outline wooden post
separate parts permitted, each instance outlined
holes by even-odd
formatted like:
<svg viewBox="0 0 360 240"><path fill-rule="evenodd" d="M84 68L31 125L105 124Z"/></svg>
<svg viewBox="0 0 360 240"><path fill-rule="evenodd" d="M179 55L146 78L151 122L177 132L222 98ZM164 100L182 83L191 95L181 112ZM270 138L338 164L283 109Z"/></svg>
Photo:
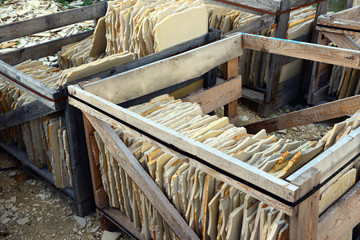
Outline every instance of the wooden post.
<svg viewBox="0 0 360 240"><path fill-rule="evenodd" d="M316 240L317 238L318 221L319 203L320 190L318 190L302 202L297 206L297 214L291 217L290 218L290 239L295 240ZM300 186L299 197L303 196L313 189L316 186L320 183L320 171L315 168L311 168L300 176L290 183Z"/></svg>
<svg viewBox="0 0 360 240"><path fill-rule="evenodd" d="M67 135L69 144L69 152L71 161L71 165L73 172L73 187L75 195L76 207L76 214L80 216L85 216L94 210L94 205L93 194L92 189L90 183L91 181L88 157L87 153L85 136L84 131L82 118L81 111L72 106L67 103L65 110L65 122L67 131Z"/></svg>
<svg viewBox="0 0 360 240"><path fill-rule="evenodd" d="M265 97L265 105L260 105L258 111L261 115L266 116L270 114L276 107L277 95L279 85L279 81L281 72L281 69L283 65L284 56L280 56L278 55L272 54L270 58L270 75L267 84L267 91ZM275 38L281 38L286 39L287 35L289 20L290 12L287 12L276 17L275 21L276 25ZM291 0L282 0L280 8L280 12L286 11L291 9Z"/></svg>
<svg viewBox="0 0 360 240"><path fill-rule="evenodd" d="M317 31L316 30L316 26L318 18L321 15L326 14L326 13L328 9L329 0L327 0L317 4L317 7L312 29L311 43L318 43L319 36L319 32ZM303 76L303 82L301 90L301 93L305 93L310 90L309 89L309 83L313 82L310 79L312 78L311 69L313 69L317 64L318 63L309 61L305 61L304 64L303 69L305 70L305 74Z"/></svg>
<svg viewBox="0 0 360 240"><path fill-rule="evenodd" d="M238 115L237 111L238 107L238 100L235 100L224 106L224 115L228 117L230 122L236 125L237 123L238 125ZM238 72L239 66L239 59L238 57L228 61L225 65L225 70L224 79L227 80L238 75L239 71Z"/></svg>

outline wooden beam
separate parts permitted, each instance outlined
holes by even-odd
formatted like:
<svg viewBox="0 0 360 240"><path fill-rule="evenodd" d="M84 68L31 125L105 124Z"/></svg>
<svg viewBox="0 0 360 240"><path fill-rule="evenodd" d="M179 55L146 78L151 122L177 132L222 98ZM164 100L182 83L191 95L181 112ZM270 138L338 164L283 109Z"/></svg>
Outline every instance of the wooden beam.
<svg viewBox="0 0 360 240"><path fill-rule="evenodd" d="M191 154L197 156L207 163L220 169L241 179L245 179L255 185L278 196L282 196L287 201L293 202L296 201L296 192L298 188L291 184L268 173L262 171L252 166L247 164L194 140L154 122L128 110L107 101L93 94L89 93L74 85L68 87L69 94L90 104L90 105L109 113L114 117L123 121L131 124L138 129L148 133L157 138L175 147ZM79 108L74 101L70 100L70 104L74 105ZM90 108L88 108L89 113L94 111Z"/></svg>
<svg viewBox="0 0 360 240"><path fill-rule="evenodd" d="M273 132L281 129L285 129L310 123L323 121L340 117L348 115L352 115L360 109L360 95L355 96L339 100L316 106L294 112L290 113L277 117L268 119L254 123L243 126L251 133L255 133L265 128L267 132Z"/></svg>
<svg viewBox="0 0 360 240"><path fill-rule="evenodd" d="M238 99L242 97L241 80L241 76L237 75L239 76L233 78L228 81L217 85L209 89L201 90L190 95L183 99L183 101L188 102L196 103L200 104L204 114L209 113L225 105L226 104Z"/></svg>
<svg viewBox="0 0 360 240"><path fill-rule="evenodd" d="M44 16L22 21L14 23L7 24L0 26L0 42L2 42L13 39L21 37L31 35L29 34L37 33L56 28L69 25L75 23L81 22L87 20L99 18L105 15L107 8L107 2L100 2L95 4L88 6L72 10L56 13Z"/></svg>
<svg viewBox="0 0 360 240"><path fill-rule="evenodd" d="M350 20L338 19L332 19L327 17L323 15L324 16L320 16L318 19L317 25L321 27L322 26L327 27L325 26L335 27L343 29L347 29L350 31L356 31L360 30L360 25L359 21Z"/></svg>
<svg viewBox="0 0 360 240"><path fill-rule="evenodd" d="M135 239L144 240L145 240L144 236L141 235L141 229L135 228L135 226L134 225L124 213L117 209L111 208L106 208L102 210L106 215L105 216L116 225L120 225L121 229L126 232L133 236Z"/></svg>
<svg viewBox="0 0 360 240"><path fill-rule="evenodd" d="M117 160L119 164L141 190L147 198L156 209L175 234L181 239L199 239L195 233L181 216L179 212L175 208L169 201L148 173L144 170L139 162L131 152L121 140L114 130L106 123L86 113L83 113L95 129L107 147L112 156Z"/></svg>
<svg viewBox="0 0 360 240"><path fill-rule="evenodd" d="M8 64L0 60L0 76L4 78L4 79L20 89L26 92L30 95L34 97L47 106L53 109L55 109L54 95L58 94L55 90L51 89L37 81L20 71L19 71Z"/></svg>
<svg viewBox="0 0 360 240"><path fill-rule="evenodd" d="M253 34L262 30L268 27L270 27L274 25L275 23L275 16L271 15L264 15L260 17L259 17L256 19L243 25L238 28L232 30L226 33L225 32L225 36L230 36L235 33L240 32Z"/></svg>
<svg viewBox="0 0 360 240"><path fill-rule="evenodd" d="M212 30L209 32L201 36L179 44L171 47L159 52L148 55L117 67L111 68L100 73L90 76L78 80L78 82L82 82L87 81L94 78L99 78L101 79L113 76L120 73L127 71L161 60L178 54L206 44L214 41L212 40L220 38L220 31L216 30Z"/></svg>
<svg viewBox="0 0 360 240"><path fill-rule="evenodd" d="M225 105L224 106L224 116L227 116L232 124L237 125L239 124L238 113L238 99L234 99L234 100ZM224 79L227 80L238 75L239 73L238 68L239 70L239 58L237 57L225 63L225 70ZM242 89L241 88L241 82L238 88Z"/></svg>
<svg viewBox="0 0 360 240"><path fill-rule="evenodd" d="M20 108L7 112L3 114L0 114L0 130L6 129L27 122L55 112L57 110L54 110L50 108L38 101L34 101L25 105Z"/></svg>
<svg viewBox="0 0 360 240"><path fill-rule="evenodd" d="M264 14L260 12L262 11L261 10L266 11L273 13L275 13L279 11L281 1L275 0L256 1L250 0L205 0L205 2L212 4L223 6L234 9L251 12L257 14ZM253 10L245 7L245 8L240 5L247 6L253 8L254 8ZM258 9L261 11L256 11L255 9Z"/></svg>
<svg viewBox="0 0 360 240"><path fill-rule="evenodd" d="M359 153L360 149L359 150L360 134L360 129L358 128L342 139L336 143L334 145L299 169L294 173L285 179L290 182L294 179L298 177L311 168L318 168L321 172L321 182L325 181L325 180L331 176L340 168ZM346 149L346 151L343 150Z"/></svg>
<svg viewBox="0 0 360 240"><path fill-rule="evenodd" d="M341 198L336 202L319 218L319 222L318 239L321 240L340 239L353 229L360 221L360 200L360 182L353 187Z"/></svg>
<svg viewBox="0 0 360 240"><path fill-rule="evenodd" d="M295 240L317 240L318 213L319 209L319 204L320 190L319 189L297 206L298 210L295 216L290 217L290 239ZM290 183L300 186L300 195L303 196L313 189L316 186L320 183L320 171L314 168L310 168L309 170L297 178Z"/></svg>
<svg viewBox="0 0 360 240"><path fill-rule="evenodd" d="M325 25L317 25L316 28L316 30L323 32L326 32L338 34L352 36L360 36L360 34L359 30L355 30L343 28L333 27L330 28Z"/></svg>
<svg viewBox="0 0 360 240"><path fill-rule="evenodd" d="M97 118L114 126L116 126L128 132L133 136L140 140L145 141L152 145L164 150L164 149L180 159L180 160L187 161L193 166L206 173L236 188L245 193L278 209L282 211L289 216L295 215L295 209L283 203L282 203L258 190L252 188L234 179L230 178L223 174L191 158L186 157L178 152L173 150L146 136L118 122L112 118L94 109L90 109L89 107L82 103L78 101L71 98L71 103L83 111L91 114Z"/></svg>
<svg viewBox="0 0 360 240"><path fill-rule="evenodd" d="M267 116L269 113L267 112L273 112L273 108L276 103L277 98L281 72L285 58L275 54L270 55L270 65L269 76L267 82L267 91L265 95L265 102L270 104L265 106L264 110L262 114ZM286 39L288 30L289 22L290 12L288 12L276 17L275 24L276 22L275 38ZM280 11L289 11L291 7L290 0L281 1ZM270 107L270 111L268 110Z"/></svg>
<svg viewBox="0 0 360 240"><path fill-rule="evenodd" d="M92 185L95 203L96 206L100 208L104 208L108 206L108 198L103 188L100 172L99 166L96 166L95 162L95 158L99 158L94 153L98 152L98 147L97 147L95 138L93 134L95 130L89 121L84 115L83 117L84 127L86 142L87 149L88 151L88 155L90 170Z"/></svg>
<svg viewBox="0 0 360 240"><path fill-rule="evenodd" d="M346 35L333 33L327 32L323 32L322 34L331 41L335 43L338 47L343 48L355 50L360 50L360 45L358 44L351 38Z"/></svg>
<svg viewBox="0 0 360 240"><path fill-rule="evenodd" d="M348 67L353 68L360 69L360 52L352 50L331 47L302 42L299 42L291 40L279 39L248 34L243 34L243 47L246 48L260 51L272 53L304 59Z"/></svg>
<svg viewBox="0 0 360 240"><path fill-rule="evenodd" d="M264 100L265 94L249 88L243 86L242 89L242 97L243 97L256 102L262 104L264 104Z"/></svg>
<svg viewBox="0 0 360 240"><path fill-rule="evenodd" d="M20 49L6 53L0 55L0 60L5 62L11 65L15 65L19 63L23 62L29 59L35 60L44 57L55 54L60 51L62 47L71 43L77 42L82 40L88 37L93 34L94 30L90 30L63 38L58 39L43 43L29 47Z"/></svg>
<svg viewBox="0 0 360 240"><path fill-rule="evenodd" d="M316 4L317 0L291 0L291 6L292 8L297 7L299 7L305 5L312 4Z"/></svg>
<svg viewBox="0 0 360 240"><path fill-rule="evenodd" d="M197 77L226 62L241 55L242 51L241 34L233 37L224 39L180 54L172 57L149 64L142 67L125 72L111 77L87 84L83 85L84 89L104 99L117 104L173 85Z"/></svg>
<svg viewBox="0 0 360 240"><path fill-rule="evenodd" d="M352 8L346 9L338 12L332 13L324 14L321 21L334 22L335 22L338 20L356 20L354 21L360 20L359 16L360 10L360 6L357 6Z"/></svg>

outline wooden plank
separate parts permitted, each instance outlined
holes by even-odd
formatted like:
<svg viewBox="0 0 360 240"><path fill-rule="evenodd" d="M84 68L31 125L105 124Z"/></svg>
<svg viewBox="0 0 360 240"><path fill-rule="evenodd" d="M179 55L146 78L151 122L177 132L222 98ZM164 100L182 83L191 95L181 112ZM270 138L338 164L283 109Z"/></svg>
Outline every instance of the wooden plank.
<svg viewBox="0 0 360 240"><path fill-rule="evenodd" d="M95 129L107 147L112 156L117 160L119 164L139 188L167 223L174 233L181 239L199 239L195 233L181 216L179 212L175 208L169 201L154 181L146 171L144 170L139 162L114 131L108 124L86 113L83 113Z"/></svg>
<svg viewBox="0 0 360 240"><path fill-rule="evenodd" d="M111 208L107 207L109 208L102 209L102 210L105 214L106 217L116 225L133 237L140 240L145 239L141 234L141 229L135 228L135 226L134 225L124 213L117 209Z"/></svg>
<svg viewBox="0 0 360 240"><path fill-rule="evenodd" d="M56 13L44 16L31 19L9 24L1 25L0 28L0 42L2 42L13 39L48 30L80 22L87 20L99 18L105 15L107 8L107 2L100 2L89 6L79 8L72 10Z"/></svg>
<svg viewBox="0 0 360 240"><path fill-rule="evenodd" d="M84 129L81 111L67 103L65 110L65 124L67 133L69 152L71 161L71 165L73 178L73 189L76 197L75 200L78 206L77 211L77 215L82 216L86 216L93 211L95 206L94 202L92 186L89 184L91 181L90 169L88 157L88 150L86 146L86 142ZM82 204L86 202L88 204Z"/></svg>
<svg viewBox="0 0 360 240"><path fill-rule="evenodd" d="M315 122L318 122L354 114L356 112L360 109L360 95L355 96L343 99L320 105L301 110L283 115L278 117L267 119L254 123L243 126L251 133L256 133L262 129L266 129L268 133L279 130L307 124Z"/></svg>
<svg viewBox="0 0 360 240"><path fill-rule="evenodd" d="M291 181L299 176L308 170L308 169L313 167L319 169L321 172L321 182L325 181L328 178L347 162L357 155L359 152L360 129L356 129L349 135L345 137L336 143L331 147L298 170L287 178L286 180ZM343 150L346 149L346 151Z"/></svg>
<svg viewBox="0 0 360 240"><path fill-rule="evenodd" d="M297 208L298 208L297 215L290 217L290 239L294 240L317 239L318 216L319 206L319 202L320 190L318 190L298 205ZM312 168L297 178L292 181L292 184L297 184L300 188L300 193L302 196L310 191L316 186L320 183L320 170Z"/></svg>
<svg viewBox="0 0 360 240"><path fill-rule="evenodd" d="M325 20L331 22L329 21L346 20L360 20L359 16L360 10L360 6L355 6L357 7L347 9L337 12L333 13L329 13L323 16L321 21Z"/></svg>
<svg viewBox="0 0 360 240"><path fill-rule="evenodd" d="M328 95L329 84L326 84L326 85L322 87L316 91L311 94L313 95L308 97L311 98L311 102L313 105L317 105L320 101L324 100Z"/></svg>
<svg viewBox="0 0 360 240"><path fill-rule="evenodd" d="M264 15L250 22L245 24L238 28L232 30L226 33L225 32L225 36L230 36L235 33L240 32L253 34L262 30L268 27L270 27L274 25L275 23L275 16L269 15Z"/></svg>
<svg viewBox="0 0 360 240"><path fill-rule="evenodd" d="M316 30L323 32L335 33L336 34L346 35L354 37L360 36L360 32L358 30L354 31L350 29L340 28L338 28L334 27L330 28L325 25L317 25L316 28Z"/></svg>
<svg viewBox="0 0 360 240"><path fill-rule="evenodd" d="M80 41L88 37L93 34L94 30L90 30L63 38L58 39L43 43L29 47L20 49L6 53L0 55L0 60L5 62L11 65L15 65L19 63L23 62L29 59L35 60L44 57L55 54L60 50L62 46L68 45L68 44Z"/></svg>
<svg viewBox="0 0 360 240"><path fill-rule="evenodd" d="M180 153L169 148L134 130L118 122L112 118L100 112L93 109L90 113L89 109L85 105L71 98L71 102L84 111L88 112L93 115L97 118L114 126L116 126L128 132L133 136L140 140L145 141L152 145L162 149L168 151L178 157L180 160L187 161L193 166L230 185L251 196L272 206L282 211L286 214L290 216L295 215L295 210L287 205L278 201L272 197L271 197L236 180L228 177L225 175L191 158L186 157Z"/></svg>
<svg viewBox="0 0 360 240"><path fill-rule="evenodd" d="M55 112L57 110L54 110L50 108L38 101L34 101L25 105L20 108L11 111L0 115L0 130L6 129L15 126L47 115Z"/></svg>
<svg viewBox="0 0 360 240"><path fill-rule="evenodd" d="M159 52L148 55L117 67L112 68L95 75L94 75L80 79L76 82L81 82L88 81L91 79L97 78L101 79L105 78L133 69L149 64L178 54L192 49L210 42L214 39L220 38L220 31L216 30L211 30L211 31L197 38L187 41L166 49Z"/></svg>
<svg viewBox="0 0 360 240"><path fill-rule="evenodd" d="M280 8L280 5L281 1L275 0L265 0L261 1L245 0L205 0L205 2L212 4L223 6L234 9L251 12L253 13L262 14L261 11L255 10L258 9L274 13L278 12ZM242 7L241 5L242 5L249 7L251 9Z"/></svg>
<svg viewBox="0 0 360 240"><path fill-rule="evenodd" d="M88 103L96 108L108 113L117 118L125 122L131 123L135 127L140 130L147 132L153 136L173 146L191 154L197 156L207 163L217 167L220 169L241 179L245 179L255 185L278 196L282 196L287 201L294 202L296 197L295 194L298 188L281 179L275 177L254 167L247 164L194 140L154 122L119 106L118 106L85 91L76 86L68 86L69 94ZM81 108L72 98L69 103ZM92 113L93 111L90 107L81 109Z"/></svg>
<svg viewBox="0 0 360 240"><path fill-rule="evenodd" d="M320 27L324 26L328 26L335 27L343 29L350 31L355 31L355 32L360 30L360 23L357 21L350 20L336 19L333 20L323 16L320 16L318 19L317 26L321 26Z"/></svg>
<svg viewBox="0 0 360 240"><path fill-rule="evenodd" d="M291 40L279 39L268 37L259 36L248 34L243 34L243 47L245 48L277 54L315 61L342 66L359 69L360 67L360 52L352 50L337 48L326 46L311 44L312 43L299 42Z"/></svg>
<svg viewBox="0 0 360 240"><path fill-rule="evenodd" d="M97 146L95 138L93 134L95 130L90 123L88 119L84 116L83 115L84 129L87 149L88 151L88 155L90 170L92 186L94 196L95 204L98 208L103 208L108 206L108 198L104 190L102 183L100 171L99 166L96 166L95 162L95 158L97 158L96 154Z"/></svg>
<svg viewBox="0 0 360 240"><path fill-rule="evenodd" d="M209 113L221 107L226 104L238 99L242 97L241 80L241 76L237 76L223 83L219 84L214 87L205 90L201 90L183 99L183 101L196 103L200 104L204 114Z"/></svg>
<svg viewBox="0 0 360 240"><path fill-rule="evenodd" d="M349 37L345 35L333 33L325 32L323 32L323 35L330 40L335 43L338 47L343 48L355 50L360 50L360 46L352 39Z"/></svg>
<svg viewBox="0 0 360 240"><path fill-rule="evenodd" d="M280 80L281 71L285 57L272 54L270 58L270 66L269 77L267 81L267 91L265 97L265 102L270 103L269 108L271 108L275 103L278 92L278 88ZM276 18L275 22L276 24L275 37L278 38L286 39L288 30L289 22L290 12L282 14ZM290 0L283 0L281 3L280 11L286 11L290 10L291 6ZM267 116L267 113L262 114Z"/></svg>
<svg viewBox="0 0 360 240"><path fill-rule="evenodd" d="M219 65L242 54L241 34L237 36L221 40L189 51L172 57L149 64L139 68L135 69L101 80L83 85L84 89L104 99L114 103L119 103L141 96L199 76Z"/></svg>
<svg viewBox="0 0 360 240"><path fill-rule="evenodd" d="M236 99L223 106L225 107L224 108L224 116L227 116L232 124L238 124L238 99ZM238 69L239 67L239 58L237 57L225 63L225 70L224 79L227 80L238 75L239 73ZM241 83L239 86L240 86L241 89Z"/></svg>
<svg viewBox="0 0 360 240"><path fill-rule="evenodd" d="M242 95L243 97L251 100L261 104L264 104L264 98L265 94L249 88L243 86L242 89Z"/></svg>
<svg viewBox="0 0 360 240"><path fill-rule="evenodd" d="M360 182L353 187L340 199L322 215L319 219L319 224L318 239L321 240L339 239L346 234L352 230L360 221L360 200Z"/></svg>
<svg viewBox="0 0 360 240"><path fill-rule="evenodd" d="M291 0L291 6L292 8L299 7L305 5L312 4L316 4L317 0Z"/></svg>

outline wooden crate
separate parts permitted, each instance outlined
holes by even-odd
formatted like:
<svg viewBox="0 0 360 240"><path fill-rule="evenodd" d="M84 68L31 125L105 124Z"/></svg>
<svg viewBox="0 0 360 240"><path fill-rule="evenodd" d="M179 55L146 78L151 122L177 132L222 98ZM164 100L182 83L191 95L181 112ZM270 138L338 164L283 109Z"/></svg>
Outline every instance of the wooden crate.
<svg viewBox="0 0 360 240"><path fill-rule="evenodd" d="M316 43L325 45L330 41L340 47L355 50L360 50L360 46L353 40L350 37L360 36L359 32L360 26L360 20L359 16L360 6L352 8L340 12L321 15L318 19L316 27L319 33ZM332 66L327 64L319 63L313 65L312 74L308 97L308 103L313 105L323 101L330 101L334 99L328 96L329 82L330 74L332 70Z"/></svg>
<svg viewBox="0 0 360 240"><path fill-rule="evenodd" d="M143 96L195 77L221 64L226 63L226 78L236 77L212 88L189 96L186 100L198 102L206 114L225 104L225 112L228 117L236 119L234 102L241 96L240 86L233 86L234 82L239 79L237 65L244 48L256 50L304 59L360 68L360 52L305 43L258 36L247 34L237 34L227 38L173 57L144 66L140 69L122 73L101 81L93 81L85 84L69 86L69 103L83 111L95 201L98 208L106 218L122 226L136 238L142 239L140 232L121 211L109 208L107 196L102 185L93 134L94 130L99 134L112 156L126 172L180 239L198 239L195 234L116 134L110 125L120 126L135 136L163 148L167 149L181 159L185 158L197 168L242 191L282 211L289 217L290 227L290 239L329 239L352 230L360 221L359 213L350 209L359 209L360 184L357 184L319 218L318 213L320 188L330 181L337 180L339 172L344 172L351 163L359 159L359 147L360 129L358 129L288 177L284 181L243 162L237 161L231 157L216 150L142 117L118 105L125 101L136 98L141 102ZM281 122L287 123L289 116ZM138 83L142 84L142 88L138 89ZM229 95L228 91L238 93ZM360 106L358 102L353 111Z"/></svg>
<svg viewBox="0 0 360 240"><path fill-rule="evenodd" d="M68 104L66 86L61 86L58 90L53 90L17 70L12 66L28 59L37 59L57 53L65 45L79 41L91 35L93 30L26 48L0 55L0 73L4 79L32 96L37 100L18 109L0 115L0 130L4 130L59 111L65 112L65 124L68 131L69 150L72 161L72 167L74 182L74 187L61 189L73 199L74 207L76 214L84 216L90 213L94 208L93 194L90 182L89 168L83 124L82 115L80 111ZM0 42L59 27L91 19L97 19L105 15L107 7L107 2L101 2L90 6L49 15L11 24L0 26ZM142 66L167 57L172 56L204 44L211 42L220 38L219 31L210 29L209 33L189 41L177 45L160 52L141 58L120 66L112 68L95 75L76 81L80 82L95 78L104 78L135 68ZM45 168L40 169L30 162L24 149L19 149L16 144L10 144L0 141L0 146L10 153L24 165L37 173L54 185L53 175ZM204 79L204 87L212 86L215 82L216 68L194 79L190 79L186 84L193 83L200 79ZM173 91L180 88L185 84L170 87L167 91Z"/></svg>
<svg viewBox="0 0 360 240"><path fill-rule="evenodd" d="M277 109L290 102L305 93L305 90L308 88L310 76L306 75L306 71L302 71L302 73L295 76L280 83L280 78L282 67L287 64L291 63L298 58L286 57L274 54L263 53L261 58L256 59L256 64L262 66L257 77L261 77L261 72L265 72L266 65L269 65L269 75L266 87L245 85L243 87L243 96L252 101L258 103L258 112L260 115L267 116ZM317 4L315 20L321 15L327 12L329 0L319 1L307 0L295 1L291 0L271 1L266 0L262 1L240 1L232 0L228 1L220 0L205 0L210 3L222 5L228 7L251 12L262 16L250 25L244 26L229 33L237 32L254 33L271 26L276 26L275 37L278 38L286 39L288 29L290 12L303 7ZM302 36L294 40L299 41L312 42L316 39L314 26L311 35ZM311 69L311 63L307 62L303 63L303 70ZM345 7L352 6L354 0L346 0ZM250 66L241 71L245 78L245 73L250 71ZM245 55L243 59L248 59Z"/></svg>

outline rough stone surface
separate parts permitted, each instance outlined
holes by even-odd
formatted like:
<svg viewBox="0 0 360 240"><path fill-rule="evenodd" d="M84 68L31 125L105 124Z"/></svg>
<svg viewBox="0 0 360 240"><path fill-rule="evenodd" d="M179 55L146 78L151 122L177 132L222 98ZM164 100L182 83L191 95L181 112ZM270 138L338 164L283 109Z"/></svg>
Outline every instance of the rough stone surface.
<svg viewBox="0 0 360 240"><path fill-rule="evenodd" d="M102 236L101 240L117 240L121 235L121 233L119 232L114 232L104 231Z"/></svg>

